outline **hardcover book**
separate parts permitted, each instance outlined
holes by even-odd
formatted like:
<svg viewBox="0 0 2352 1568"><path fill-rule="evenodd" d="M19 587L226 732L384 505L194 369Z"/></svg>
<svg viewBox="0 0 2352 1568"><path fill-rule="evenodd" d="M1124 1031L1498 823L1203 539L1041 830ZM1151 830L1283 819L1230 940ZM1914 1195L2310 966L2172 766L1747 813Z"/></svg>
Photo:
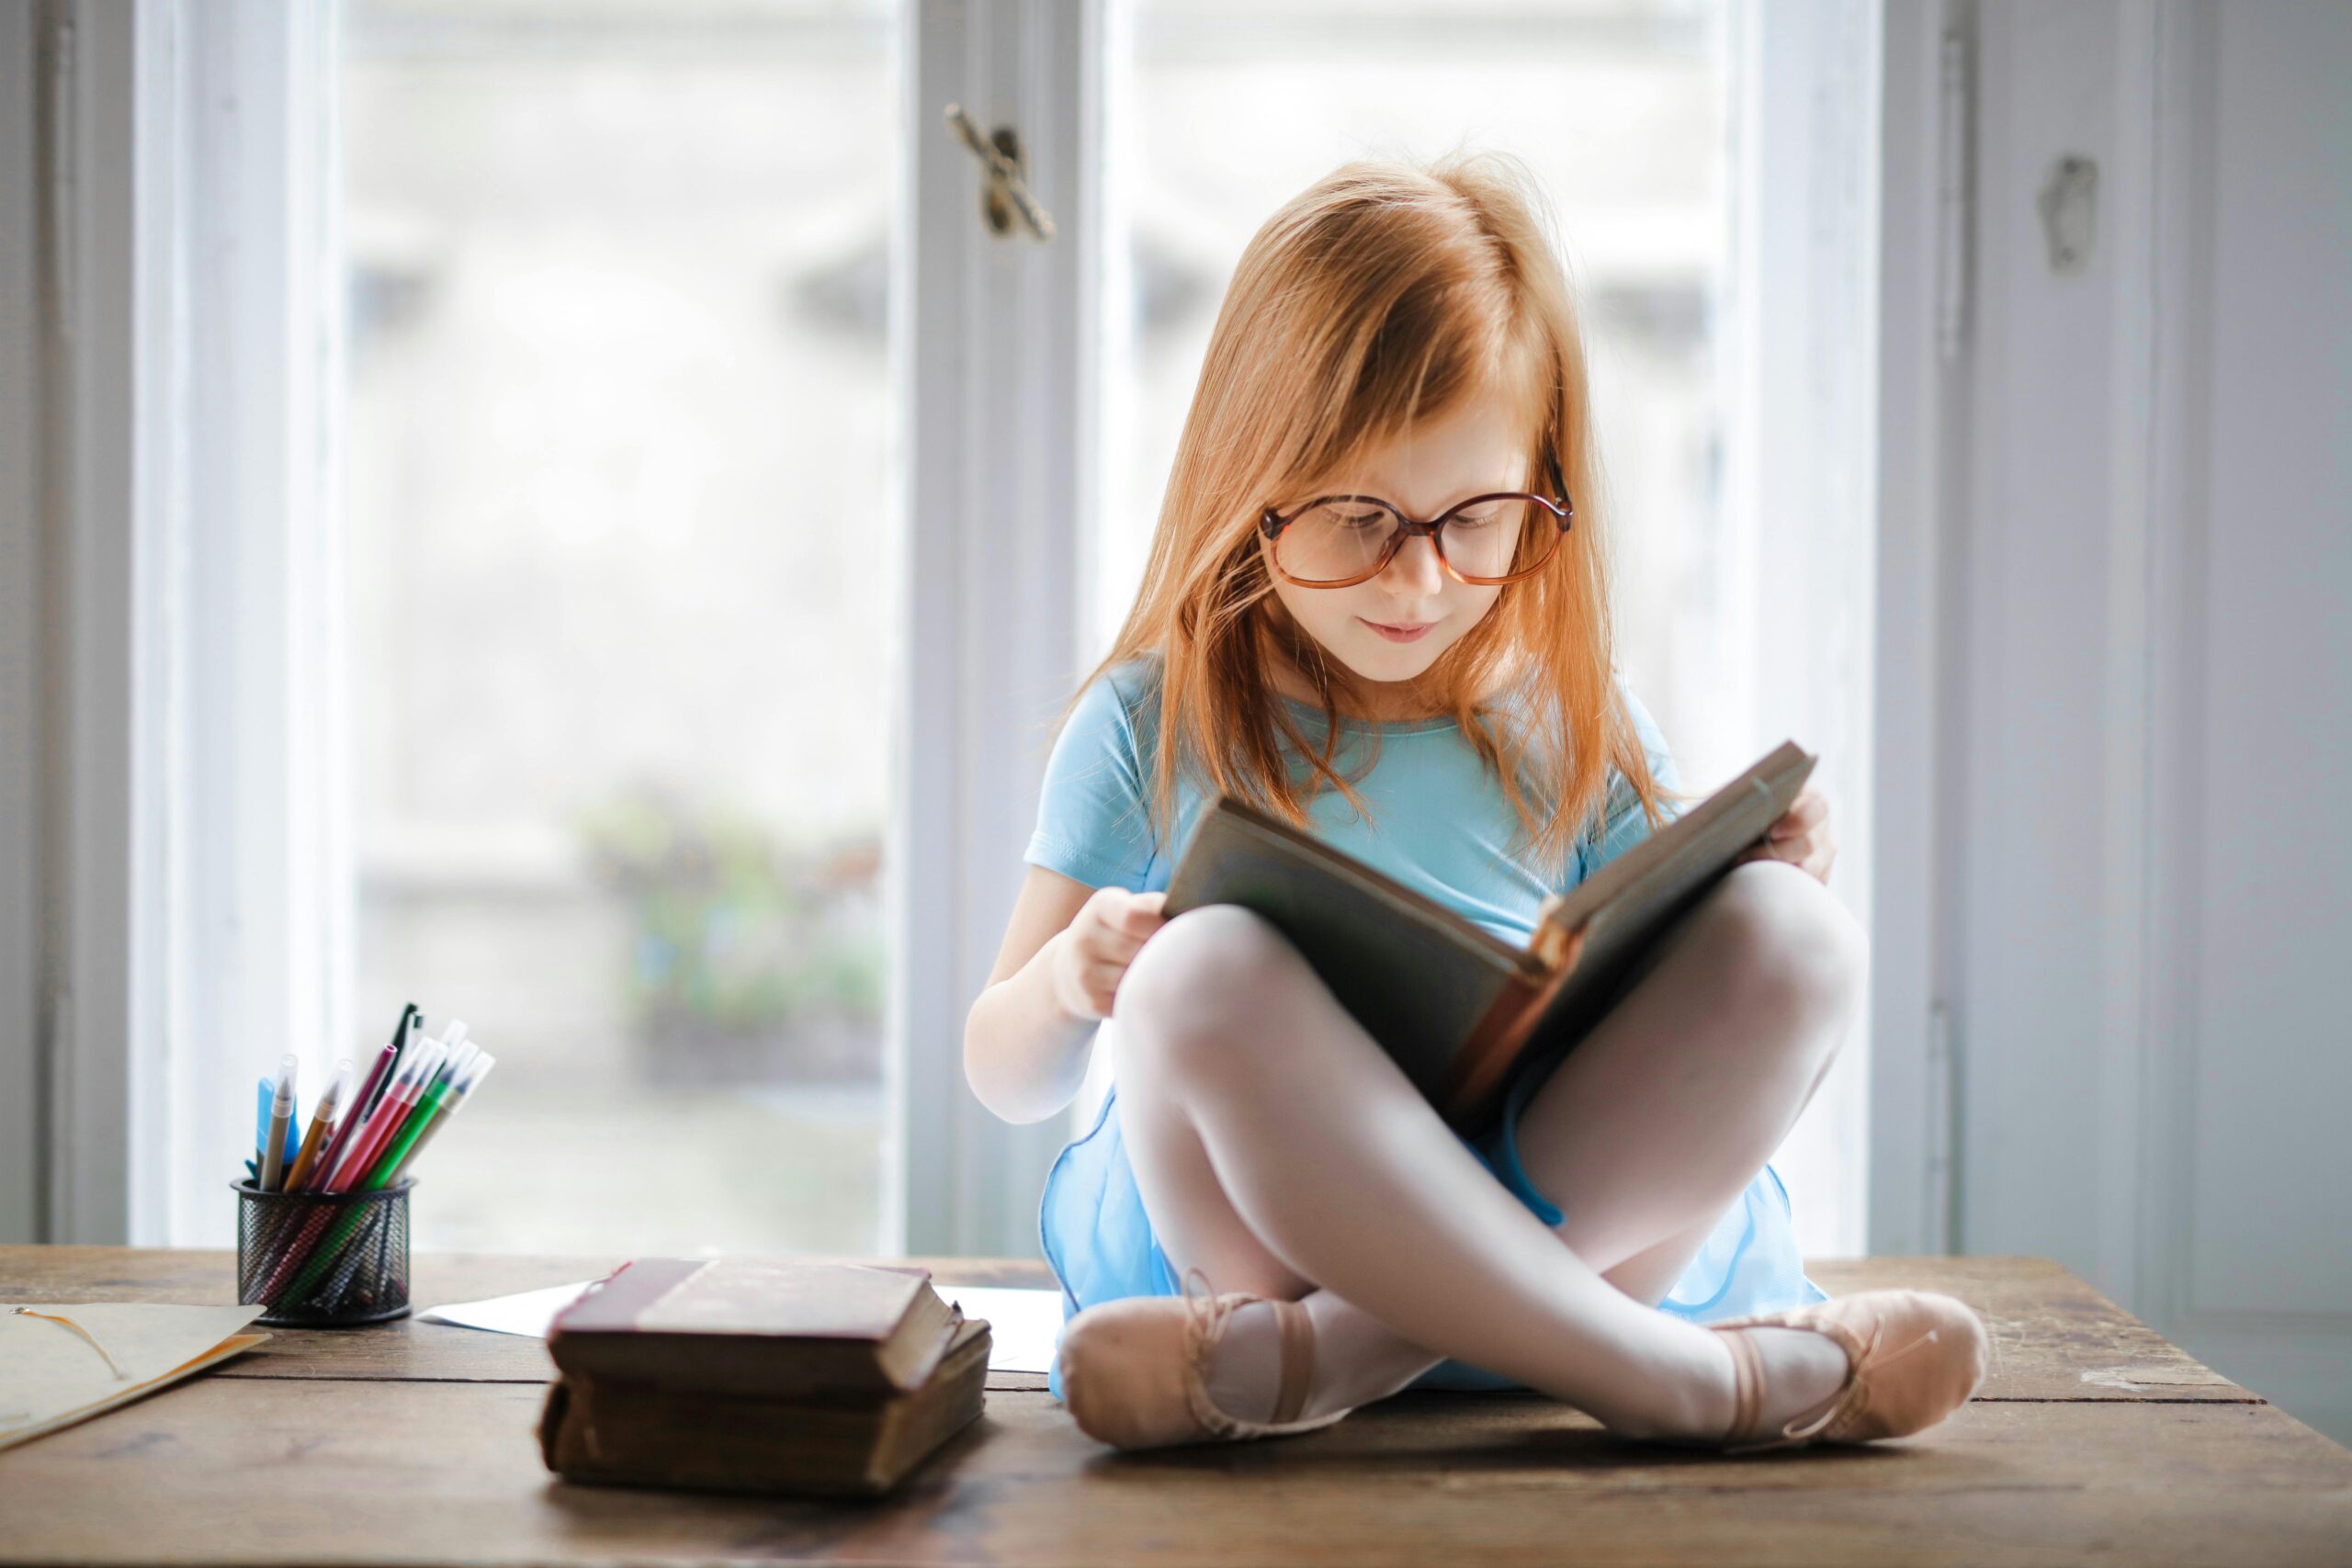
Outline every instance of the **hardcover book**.
<svg viewBox="0 0 2352 1568"><path fill-rule="evenodd" d="M538 1426L542 1455L548 1468L571 1482L820 1497L862 1497L888 1493L982 1412L991 1335L986 1319L958 1321L944 1353L924 1381L909 1390L857 1402L715 1395L563 1373L549 1387Z"/></svg>
<svg viewBox="0 0 2352 1568"><path fill-rule="evenodd" d="M1670 928L1792 805L1817 759L1788 740L1702 802L1611 860L1572 889L1546 899L1526 945L1514 944L1294 826L1225 796L1204 812L1170 881L1163 908L1167 916L1227 902L1251 908L1283 931L1359 1023L1383 1046L1458 1134L1476 1136L1492 1124L1514 1065L1583 1038L1631 985ZM1571 936L1581 927L1585 940L1570 963Z"/></svg>
<svg viewBox="0 0 2352 1568"><path fill-rule="evenodd" d="M625 1264L555 1316L548 1332L548 1352L562 1372L604 1383L649 1385L668 1393L854 1402L904 1393L925 1384L952 1341L964 1314L931 1287L927 1269L786 1258L641 1259Z"/></svg>

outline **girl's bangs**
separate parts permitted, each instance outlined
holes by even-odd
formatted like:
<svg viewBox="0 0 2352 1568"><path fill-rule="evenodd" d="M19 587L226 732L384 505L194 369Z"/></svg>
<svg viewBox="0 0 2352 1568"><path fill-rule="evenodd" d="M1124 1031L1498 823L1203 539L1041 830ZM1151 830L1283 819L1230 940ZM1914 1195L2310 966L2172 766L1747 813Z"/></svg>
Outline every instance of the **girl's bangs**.
<svg viewBox="0 0 2352 1568"><path fill-rule="evenodd" d="M1285 488L1302 494L1361 467L1367 455L1404 439L1415 426L1441 420L1480 394L1497 390L1526 435L1531 457L1538 452L1554 421L1558 377L1541 332L1530 321L1523 332L1499 331L1464 310L1430 355L1416 397L1415 374L1401 369L1387 377L1368 367L1327 428L1307 433L1311 466L1288 479ZM1544 467L1538 461L1529 470L1527 489L1549 491Z"/></svg>

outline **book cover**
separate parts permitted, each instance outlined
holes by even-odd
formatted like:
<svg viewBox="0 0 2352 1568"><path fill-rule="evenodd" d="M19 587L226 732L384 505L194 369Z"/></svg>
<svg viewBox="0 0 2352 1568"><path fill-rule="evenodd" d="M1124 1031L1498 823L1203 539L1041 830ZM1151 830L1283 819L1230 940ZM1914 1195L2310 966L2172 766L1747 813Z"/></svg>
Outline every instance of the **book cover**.
<svg viewBox="0 0 2352 1568"><path fill-rule="evenodd" d="M854 1400L904 1392L923 1384L948 1347L964 1314L932 1288L926 1269L791 1258L642 1259L625 1265L554 1317L548 1331L548 1353L562 1371L605 1382L639 1383L673 1392Z"/></svg>
<svg viewBox="0 0 2352 1568"><path fill-rule="evenodd" d="M1786 741L1724 786L1547 903L1526 946L1517 946L1303 830L1227 796L1204 813L1170 881L1163 908L1168 917L1216 902L1248 907L1280 928L1348 1010L1459 1133L1474 1136L1492 1124L1512 1066L1532 1055L1571 1045L1588 1032L1640 972L1643 961L1672 925L1792 804L1817 759ZM1572 965L1555 958L1579 927L1585 941Z"/></svg>

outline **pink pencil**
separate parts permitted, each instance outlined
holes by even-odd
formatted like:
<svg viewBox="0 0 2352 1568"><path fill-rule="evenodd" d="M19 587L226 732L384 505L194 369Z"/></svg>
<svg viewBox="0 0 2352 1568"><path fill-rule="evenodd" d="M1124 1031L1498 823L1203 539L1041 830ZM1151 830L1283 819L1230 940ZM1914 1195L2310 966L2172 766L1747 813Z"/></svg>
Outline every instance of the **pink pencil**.
<svg viewBox="0 0 2352 1568"><path fill-rule="evenodd" d="M327 1179L338 1168L338 1163L364 1120L363 1111L369 1106L372 1096L400 1054L401 1042L397 1041L385 1046L356 1095L349 1101L324 1149L320 1154L312 1169L311 1185L318 1190L328 1190Z"/></svg>
<svg viewBox="0 0 2352 1568"><path fill-rule="evenodd" d="M368 1174L379 1155L413 1107L418 1094L438 1066L447 1048L441 1041L430 1041L387 1089L374 1115L357 1137L333 1176L329 1191L345 1191Z"/></svg>

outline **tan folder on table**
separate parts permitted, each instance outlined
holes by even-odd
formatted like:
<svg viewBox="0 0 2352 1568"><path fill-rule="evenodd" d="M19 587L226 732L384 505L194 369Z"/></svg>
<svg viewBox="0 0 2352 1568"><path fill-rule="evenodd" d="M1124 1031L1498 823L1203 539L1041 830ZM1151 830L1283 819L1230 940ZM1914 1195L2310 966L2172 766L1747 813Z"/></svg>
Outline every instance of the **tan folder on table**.
<svg viewBox="0 0 2352 1568"><path fill-rule="evenodd" d="M113 1303L0 1303L0 1449L6 1449L106 1411L184 1379L269 1338L268 1333L239 1333L266 1308L263 1305L184 1305Z"/></svg>

